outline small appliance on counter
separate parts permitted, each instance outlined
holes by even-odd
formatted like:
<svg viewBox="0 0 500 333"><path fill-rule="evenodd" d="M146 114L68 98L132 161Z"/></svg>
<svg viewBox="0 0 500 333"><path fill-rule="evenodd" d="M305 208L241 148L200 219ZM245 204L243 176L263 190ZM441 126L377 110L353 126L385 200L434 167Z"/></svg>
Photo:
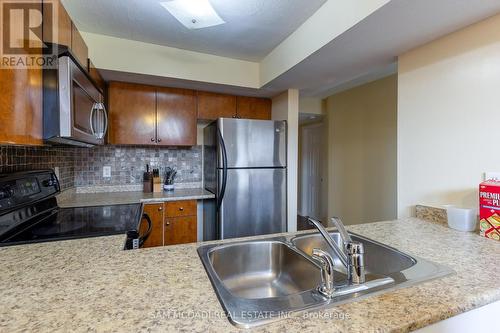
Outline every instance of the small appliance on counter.
<svg viewBox="0 0 500 333"><path fill-rule="evenodd" d="M146 240L151 230L151 222L148 216L143 214L141 204L133 204L66 208L59 208L55 197L60 191L60 186L57 178L52 170L43 170L39 171L30 171L0 175L0 246L4 246L31 243L112 235L124 235L129 230L145 231L136 237L138 246ZM145 221L149 223L147 227L141 224Z"/></svg>

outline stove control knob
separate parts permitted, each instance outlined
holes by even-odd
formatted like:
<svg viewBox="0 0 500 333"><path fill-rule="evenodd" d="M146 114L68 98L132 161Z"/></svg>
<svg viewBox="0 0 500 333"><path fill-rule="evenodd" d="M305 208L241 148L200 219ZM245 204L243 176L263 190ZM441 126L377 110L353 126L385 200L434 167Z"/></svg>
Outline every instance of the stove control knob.
<svg viewBox="0 0 500 333"><path fill-rule="evenodd" d="M0 190L0 200L5 199L12 197L13 193L13 190L9 187L5 187L1 189Z"/></svg>

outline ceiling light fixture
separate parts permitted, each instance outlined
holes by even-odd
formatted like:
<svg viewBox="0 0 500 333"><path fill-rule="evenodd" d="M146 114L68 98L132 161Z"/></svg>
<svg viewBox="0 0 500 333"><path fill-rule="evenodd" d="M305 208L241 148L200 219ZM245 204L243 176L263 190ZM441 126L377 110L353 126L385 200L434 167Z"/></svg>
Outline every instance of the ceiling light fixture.
<svg viewBox="0 0 500 333"><path fill-rule="evenodd" d="M174 0L170 1L159 3L167 10L181 23L186 27L190 29L199 29L219 25L225 23L216 12L208 0Z"/></svg>

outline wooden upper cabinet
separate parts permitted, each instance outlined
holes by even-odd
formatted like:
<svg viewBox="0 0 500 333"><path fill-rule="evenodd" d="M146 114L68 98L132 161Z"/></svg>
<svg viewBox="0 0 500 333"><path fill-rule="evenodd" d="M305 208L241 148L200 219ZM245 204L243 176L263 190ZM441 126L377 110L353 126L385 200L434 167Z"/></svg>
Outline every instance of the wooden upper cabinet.
<svg viewBox="0 0 500 333"><path fill-rule="evenodd" d="M72 22L70 17L61 2L62 1L50 1L44 0L43 6L43 38L46 43L54 43L70 47L72 42ZM52 5L57 7L50 10ZM57 22L57 26L53 26L55 21ZM54 13L56 13L57 17L53 17Z"/></svg>
<svg viewBox="0 0 500 333"><path fill-rule="evenodd" d="M157 141L158 145L175 146L192 146L197 144L197 129L196 122L197 118L196 111L196 96L194 91L185 89L167 88L157 88Z"/></svg>
<svg viewBox="0 0 500 333"><path fill-rule="evenodd" d="M108 108L110 124L108 138L110 144L139 145L156 144L156 91L155 87L142 85L118 82L110 82L108 92Z"/></svg>
<svg viewBox="0 0 500 333"><path fill-rule="evenodd" d="M88 62L88 48L83 39L81 35L74 24L73 22L72 24L71 43L71 49L73 53L84 69L88 70L87 66Z"/></svg>
<svg viewBox="0 0 500 333"><path fill-rule="evenodd" d="M197 99L198 119L205 120L214 120L220 118L232 118L236 117L236 96L209 92L197 91Z"/></svg>
<svg viewBox="0 0 500 333"><path fill-rule="evenodd" d="M237 96L237 112L238 118L251 119L271 120L272 100L265 98L261 98L249 97Z"/></svg>
<svg viewBox="0 0 500 333"><path fill-rule="evenodd" d="M88 70L89 74L96 84L97 84L98 88L102 90L103 92L105 89L105 82L99 72L90 59L88 59Z"/></svg>
<svg viewBox="0 0 500 333"><path fill-rule="evenodd" d="M148 239L144 242L143 247L150 247L163 246L164 242L163 238L164 234L163 224L164 222L164 206L161 202L157 204L148 204L144 205L144 213L148 215L151 220L152 224L152 230ZM146 232L148 224L145 219L143 219L138 232L142 235Z"/></svg>
<svg viewBox="0 0 500 333"><path fill-rule="evenodd" d="M0 143L7 144L43 145L42 98L42 69L33 68L31 69L0 69L0 122L1 126L0 135Z"/></svg>
<svg viewBox="0 0 500 333"><path fill-rule="evenodd" d="M42 86L42 68L36 67L27 69L19 68L3 68L0 64L0 144L43 145ZM23 31L24 27L21 21L15 22L3 22L4 26L10 26L19 31ZM38 9L42 9L41 2ZM31 53L27 49L26 54Z"/></svg>

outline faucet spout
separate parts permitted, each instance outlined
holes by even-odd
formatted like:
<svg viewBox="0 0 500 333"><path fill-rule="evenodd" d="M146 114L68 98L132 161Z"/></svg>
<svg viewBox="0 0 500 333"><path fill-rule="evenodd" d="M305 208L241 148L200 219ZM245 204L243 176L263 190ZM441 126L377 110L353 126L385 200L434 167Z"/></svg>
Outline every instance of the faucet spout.
<svg viewBox="0 0 500 333"><path fill-rule="evenodd" d="M348 282L352 284L363 284L365 281L364 245L360 242L353 241L350 235L349 235L340 219L335 217L331 218L332 223L336 226L342 240L341 247L336 243L328 232L324 227L321 222L312 218L308 217L308 221L316 227L327 243L340 260L347 270Z"/></svg>

